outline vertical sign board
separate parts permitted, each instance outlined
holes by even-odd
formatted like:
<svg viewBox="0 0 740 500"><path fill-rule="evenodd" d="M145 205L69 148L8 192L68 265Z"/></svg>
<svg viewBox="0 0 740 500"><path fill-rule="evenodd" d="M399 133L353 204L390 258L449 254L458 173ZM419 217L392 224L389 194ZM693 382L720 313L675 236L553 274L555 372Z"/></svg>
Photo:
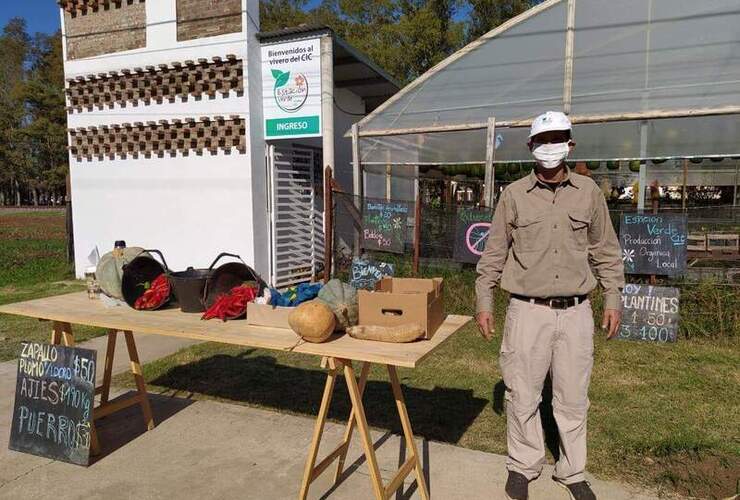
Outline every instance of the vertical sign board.
<svg viewBox="0 0 740 500"><path fill-rule="evenodd" d="M394 276L394 269L392 264L355 257L352 262L351 269L352 276L350 283L354 288L359 289L374 290L376 283L380 281L383 277L390 277Z"/></svg>
<svg viewBox="0 0 740 500"><path fill-rule="evenodd" d="M658 343L676 342L679 324L679 292L678 288L631 284L626 284L622 294L623 312L619 335L620 339L660 342Z"/></svg>
<svg viewBox="0 0 740 500"><path fill-rule="evenodd" d="M320 48L320 38L315 38L261 46L262 70L263 109L265 123L265 139L271 139L309 137L320 137L322 129L321 118L321 94L322 90Z"/></svg>
<svg viewBox="0 0 740 500"><path fill-rule="evenodd" d="M492 218L492 212L489 210L481 210L462 208L457 211L456 218L456 232L453 257L456 262L477 263L483 252L489 235Z"/></svg>
<svg viewBox="0 0 740 500"><path fill-rule="evenodd" d="M407 203L365 200L362 219L363 235L363 249L399 253L404 253L409 207Z"/></svg>
<svg viewBox="0 0 740 500"><path fill-rule="evenodd" d="M88 465L90 448L95 386L96 351L92 350L29 342L24 342L18 364L17 380L9 449L81 465Z"/></svg>
<svg viewBox="0 0 740 500"><path fill-rule="evenodd" d="M666 214L623 214L620 226L620 241L625 271L628 274L649 274L675 276L683 274L686 267L687 220L686 215Z"/></svg>

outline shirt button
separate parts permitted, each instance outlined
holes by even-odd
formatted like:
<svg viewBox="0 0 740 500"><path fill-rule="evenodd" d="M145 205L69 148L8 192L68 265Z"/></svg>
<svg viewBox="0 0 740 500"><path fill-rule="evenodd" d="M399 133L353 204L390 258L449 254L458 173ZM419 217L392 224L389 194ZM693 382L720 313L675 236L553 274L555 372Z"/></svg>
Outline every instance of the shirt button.
<svg viewBox="0 0 740 500"><path fill-rule="evenodd" d="M557 248L556 250L555 248L554 253L557 254L558 252Z"/></svg>
<svg viewBox="0 0 740 500"><path fill-rule="evenodd" d="M559 279L559 275L556 275L555 278L558 279Z"/></svg>
<svg viewBox="0 0 740 500"><path fill-rule="evenodd" d="M557 227L557 224L554 224L553 228L556 229L557 229L558 225Z"/></svg>

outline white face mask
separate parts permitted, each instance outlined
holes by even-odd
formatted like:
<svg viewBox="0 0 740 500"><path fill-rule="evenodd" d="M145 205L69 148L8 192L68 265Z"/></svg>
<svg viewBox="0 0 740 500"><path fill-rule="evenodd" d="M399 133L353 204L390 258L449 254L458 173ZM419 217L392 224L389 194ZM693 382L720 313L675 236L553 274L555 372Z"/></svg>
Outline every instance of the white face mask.
<svg viewBox="0 0 740 500"><path fill-rule="evenodd" d="M539 165L546 169L550 169L557 168L568 156L570 149L569 142L564 142L562 143L556 143L546 144L534 143L533 146L532 153Z"/></svg>

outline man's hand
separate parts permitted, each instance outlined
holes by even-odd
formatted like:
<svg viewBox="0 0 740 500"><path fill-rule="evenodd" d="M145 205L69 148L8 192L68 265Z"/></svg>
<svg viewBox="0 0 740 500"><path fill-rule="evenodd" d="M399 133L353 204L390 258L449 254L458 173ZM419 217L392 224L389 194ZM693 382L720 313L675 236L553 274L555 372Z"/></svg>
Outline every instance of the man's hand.
<svg viewBox="0 0 740 500"><path fill-rule="evenodd" d="M483 311L476 314L475 319L481 335L485 339L490 341L493 337L493 332L495 331L493 317L492 313Z"/></svg>
<svg viewBox="0 0 740 500"><path fill-rule="evenodd" d="M602 329L607 330L607 341L613 338L617 335L621 321L621 311L614 309L605 309L603 314L602 325Z"/></svg>

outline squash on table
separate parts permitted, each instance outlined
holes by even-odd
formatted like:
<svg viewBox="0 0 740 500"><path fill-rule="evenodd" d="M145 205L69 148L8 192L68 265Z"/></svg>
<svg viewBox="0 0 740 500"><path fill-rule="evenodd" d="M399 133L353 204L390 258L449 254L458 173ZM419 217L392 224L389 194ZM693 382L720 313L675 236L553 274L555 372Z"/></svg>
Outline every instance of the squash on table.
<svg viewBox="0 0 740 500"><path fill-rule="evenodd" d="M343 282L338 279L332 279L325 285L321 289L318 294L318 299L327 305L335 314L337 323L336 328L339 331L343 331L347 328L357 324L358 320L358 303L357 290L352 286Z"/></svg>
<svg viewBox="0 0 740 500"><path fill-rule="evenodd" d="M289 314L288 321L291 329L306 341L314 343L321 343L328 339L334 331L336 323L336 319L332 310L324 303L315 299L303 303L298 306Z"/></svg>
<svg viewBox="0 0 740 500"><path fill-rule="evenodd" d="M393 326L362 325L350 327L347 331L350 336L357 339L396 343L405 343L414 341L423 336L424 330L417 323L409 323Z"/></svg>

